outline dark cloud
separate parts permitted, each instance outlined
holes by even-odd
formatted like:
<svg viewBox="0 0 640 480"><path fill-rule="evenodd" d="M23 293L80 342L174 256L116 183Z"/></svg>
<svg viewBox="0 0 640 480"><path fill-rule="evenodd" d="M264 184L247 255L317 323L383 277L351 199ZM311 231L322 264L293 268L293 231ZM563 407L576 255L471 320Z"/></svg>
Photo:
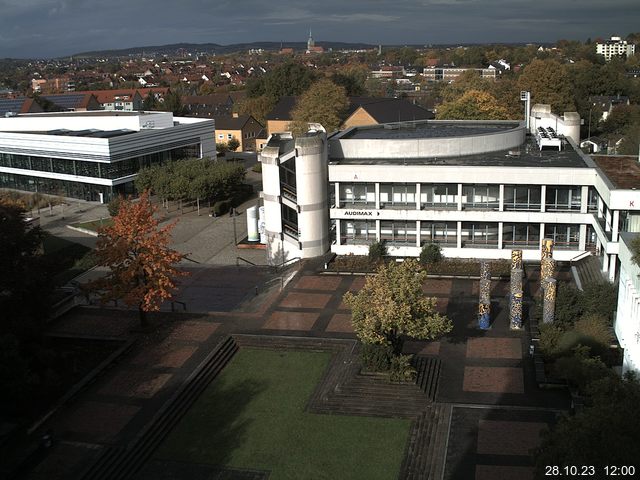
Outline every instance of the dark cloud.
<svg viewBox="0 0 640 480"><path fill-rule="evenodd" d="M636 0L540 0L533 2L529 0L299 0L238 0L234 1L186 0L155 0L151 2L124 0L0 0L0 57L62 56L84 51L186 42L227 44L256 41L304 41L310 27L318 42L331 40L391 44L408 44L494 42L547 42L563 38L583 40L589 37L623 35L638 30L637 20L640 16L640 2Z"/></svg>

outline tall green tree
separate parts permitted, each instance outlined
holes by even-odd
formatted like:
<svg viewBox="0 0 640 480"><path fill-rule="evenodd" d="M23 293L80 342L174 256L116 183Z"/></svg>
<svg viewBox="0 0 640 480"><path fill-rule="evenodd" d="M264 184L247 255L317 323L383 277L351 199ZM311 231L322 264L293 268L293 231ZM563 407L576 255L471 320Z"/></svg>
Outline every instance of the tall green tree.
<svg viewBox="0 0 640 480"><path fill-rule="evenodd" d="M292 113L292 130L297 134L303 133L306 129L306 125L310 122L319 123L323 125L327 132L331 132L338 129L343 119L343 116L349 104L344 87L339 86L335 84L328 79L322 79L312 85L299 99Z"/></svg>
<svg viewBox="0 0 640 480"><path fill-rule="evenodd" d="M439 106L437 110L437 119L466 120L499 120L507 118L507 110L499 104L497 100L488 92L477 90L469 90L456 100L444 103Z"/></svg>
<svg viewBox="0 0 640 480"><path fill-rule="evenodd" d="M348 292L343 296L344 301L352 310L352 322L357 336L365 344L391 345L395 355L399 355L402 350L403 337L409 337L419 339L433 339L452 330L452 322L435 311L436 300L425 296L421 289L427 274L414 258L398 264L394 262L381 265L374 276L368 277L364 286L357 294Z"/></svg>
<svg viewBox="0 0 640 480"><path fill-rule="evenodd" d="M519 89L530 91L533 104L549 104L554 113L561 114L566 111L575 111L575 107L573 99L570 79L566 67L556 60L551 59L545 60L535 59L528 65L524 69L518 81Z"/></svg>
<svg viewBox="0 0 640 480"><path fill-rule="evenodd" d="M300 64L291 61L277 66L272 70L261 77L249 80L247 84L247 92L249 97L256 97L264 95L272 99L276 102L283 96L296 96L302 94L313 82L316 78L315 73L310 69Z"/></svg>

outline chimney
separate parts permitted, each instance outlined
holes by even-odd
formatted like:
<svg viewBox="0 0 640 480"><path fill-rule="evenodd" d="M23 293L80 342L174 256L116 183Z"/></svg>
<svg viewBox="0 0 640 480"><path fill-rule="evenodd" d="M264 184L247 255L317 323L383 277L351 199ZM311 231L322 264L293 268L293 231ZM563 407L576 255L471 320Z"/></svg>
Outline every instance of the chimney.
<svg viewBox="0 0 640 480"><path fill-rule="evenodd" d="M232 115L233 118L238 118L238 112L233 112Z"/></svg>

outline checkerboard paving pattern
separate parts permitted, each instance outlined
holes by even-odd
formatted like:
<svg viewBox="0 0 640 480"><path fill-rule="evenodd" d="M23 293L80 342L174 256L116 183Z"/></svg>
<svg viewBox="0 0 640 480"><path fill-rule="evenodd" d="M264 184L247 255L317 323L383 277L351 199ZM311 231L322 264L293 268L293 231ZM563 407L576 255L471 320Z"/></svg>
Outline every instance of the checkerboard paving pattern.
<svg viewBox="0 0 640 480"><path fill-rule="evenodd" d="M325 307L331 298L331 294L301 293L289 293L279 304L280 307L295 308L310 308L321 309Z"/></svg>
<svg viewBox="0 0 640 480"><path fill-rule="evenodd" d="M352 318L351 314L334 314L325 330L325 331L330 332L353 333Z"/></svg>

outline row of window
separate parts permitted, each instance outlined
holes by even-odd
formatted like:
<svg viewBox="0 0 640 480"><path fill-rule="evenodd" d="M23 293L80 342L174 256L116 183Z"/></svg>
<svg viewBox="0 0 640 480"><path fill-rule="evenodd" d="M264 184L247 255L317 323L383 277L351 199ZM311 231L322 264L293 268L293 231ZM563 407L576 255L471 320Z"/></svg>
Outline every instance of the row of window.
<svg viewBox="0 0 640 480"><path fill-rule="evenodd" d="M379 238L391 245L404 245L415 246L417 242L417 235L420 234L420 244L436 243L443 246L456 247L458 242L458 229L457 222L429 222L421 221L419 230L415 221L381 220ZM517 223L503 223L502 240L504 248L538 248L541 237L540 224ZM472 222L462 222L460 235L462 246L487 247L497 248L498 244L498 223ZM340 244L349 245L369 244L378 239L377 226L376 221L366 220L340 220ZM570 224L546 224L544 228L544 237L553 239L557 249L578 249L580 225ZM587 226L587 243L595 242L595 234L590 226Z"/></svg>
<svg viewBox="0 0 640 480"><path fill-rule="evenodd" d="M41 157L4 153L0 153L0 166L28 170L48 172L96 178L115 179L125 177L137 173L141 168L176 160L198 157L200 156L200 144L196 144L178 148L152 154L132 158L110 163L105 163L48 157Z"/></svg>
<svg viewBox="0 0 640 480"><path fill-rule="evenodd" d="M380 183L379 188L379 200L380 208L415 208L419 204L421 209L457 209L459 197L458 184L420 184L419 195L416 184L390 184ZM515 185L504 185L503 210L541 211L541 186ZM500 185L463 185L461 202L465 209L498 210L500 203ZM376 208L376 183L339 183L339 206L345 208L353 207L366 208ZM581 207L582 195L580 186L547 186L544 206L547 211L579 211ZM597 210L598 195L594 187L589 187L588 210L592 212ZM335 184L331 184L330 189L332 204L336 205L335 198Z"/></svg>

